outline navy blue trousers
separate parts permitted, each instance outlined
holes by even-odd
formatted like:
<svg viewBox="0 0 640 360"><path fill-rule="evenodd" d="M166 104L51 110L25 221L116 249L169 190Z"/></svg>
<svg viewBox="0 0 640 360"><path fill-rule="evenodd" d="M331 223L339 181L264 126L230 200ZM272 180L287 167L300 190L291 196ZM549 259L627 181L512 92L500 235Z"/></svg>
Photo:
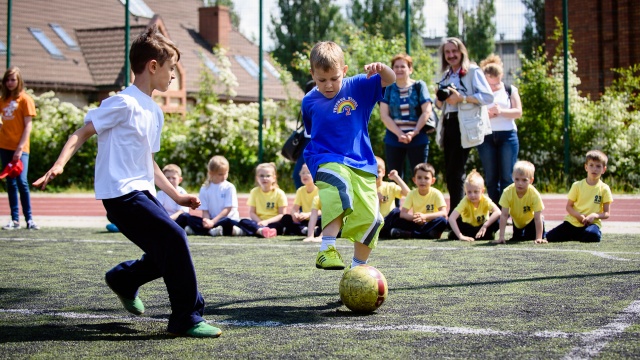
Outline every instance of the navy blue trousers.
<svg viewBox="0 0 640 360"><path fill-rule="evenodd" d="M419 225L411 221L406 220L402 218L397 219L394 227L409 231L412 233L411 237L417 239L439 239L448 226L448 220L443 216L434 219L422 225Z"/></svg>
<svg viewBox="0 0 640 360"><path fill-rule="evenodd" d="M474 226L468 223L463 222L461 216L455 220L462 235L471 237L475 238L476 234L480 230L482 226ZM476 240L495 240L495 234L499 229L499 221L500 220L496 221L487 228L484 236ZM449 235L449 239L458 239L453 230Z"/></svg>
<svg viewBox="0 0 640 360"><path fill-rule="evenodd" d="M513 235L510 241L536 240L536 231L535 220L531 220L525 227L521 229L513 225ZM545 225L543 220L542 238L545 238L546 234Z"/></svg>
<svg viewBox="0 0 640 360"><path fill-rule="evenodd" d="M103 200L108 220L117 226L121 233L140 248L145 254L138 260L125 261L106 273L106 279L113 288L124 297L133 298L137 295L139 287L158 278L163 278L168 292L172 312L169 318L168 331L172 333L183 333L197 323L204 321L203 316L205 302L198 290L195 270L190 252L186 233L168 214L156 198L147 191L135 191L117 198Z"/></svg>
<svg viewBox="0 0 640 360"><path fill-rule="evenodd" d="M575 240L583 242L601 242L601 232L599 227L594 224L582 227L577 227L566 221L565 221L548 232L546 238L550 242L558 242Z"/></svg>

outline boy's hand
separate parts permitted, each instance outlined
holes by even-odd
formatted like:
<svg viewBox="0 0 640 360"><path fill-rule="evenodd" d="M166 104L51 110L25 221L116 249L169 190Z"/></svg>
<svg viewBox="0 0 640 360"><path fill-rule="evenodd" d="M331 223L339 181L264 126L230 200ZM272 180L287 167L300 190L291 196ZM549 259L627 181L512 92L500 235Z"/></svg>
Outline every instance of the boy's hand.
<svg viewBox="0 0 640 360"><path fill-rule="evenodd" d="M482 226L477 233L475 237L476 239L479 238L480 238L484 236L486 232L486 228L483 226Z"/></svg>
<svg viewBox="0 0 640 360"><path fill-rule="evenodd" d="M201 204L199 199L197 196L188 194L180 194L179 198L177 199L180 201L176 201L179 205L189 207L194 210L198 208Z"/></svg>
<svg viewBox="0 0 640 360"><path fill-rule="evenodd" d="M538 244L545 244L549 242L545 239L537 239L533 241L535 242L533 243Z"/></svg>
<svg viewBox="0 0 640 360"><path fill-rule="evenodd" d="M585 219L581 222L586 226L593 224L594 222L598 217L599 216L595 213L593 213L583 218Z"/></svg>
<svg viewBox="0 0 640 360"><path fill-rule="evenodd" d="M503 238L499 238L499 239L491 241L490 243L493 244L506 244L506 240Z"/></svg>
<svg viewBox="0 0 640 360"><path fill-rule="evenodd" d="M40 188L41 190L45 190L47 184L51 181L58 175L62 174L64 170L62 166L54 165L47 173L34 182L33 183L32 185L37 188Z"/></svg>
<svg viewBox="0 0 640 360"><path fill-rule="evenodd" d="M367 79L371 77L373 75L378 73L384 69L385 65L383 63L377 62L373 62L375 63L371 63L364 66L364 70L366 71L367 75Z"/></svg>
<svg viewBox="0 0 640 360"><path fill-rule="evenodd" d="M215 224L211 219L202 218L202 225L204 229L212 229Z"/></svg>
<svg viewBox="0 0 640 360"><path fill-rule="evenodd" d="M473 242L476 240L473 238L468 236L462 235L458 238L462 241Z"/></svg>
<svg viewBox="0 0 640 360"><path fill-rule="evenodd" d="M423 214L419 213L414 213L413 216L413 222L419 225L421 225L425 223L425 220Z"/></svg>
<svg viewBox="0 0 640 360"><path fill-rule="evenodd" d="M388 177L389 179L394 180L398 179L399 177L397 170L394 169L389 172Z"/></svg>

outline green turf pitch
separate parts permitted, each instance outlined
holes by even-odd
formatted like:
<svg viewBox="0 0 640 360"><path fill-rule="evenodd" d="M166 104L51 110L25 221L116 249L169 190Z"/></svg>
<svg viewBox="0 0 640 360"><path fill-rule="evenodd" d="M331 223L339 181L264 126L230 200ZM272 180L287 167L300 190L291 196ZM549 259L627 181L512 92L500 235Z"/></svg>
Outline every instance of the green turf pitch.
<svg viewBox="0 0 640 360"><path fill-rule="evenodd" d="M272 239L191 236L190 243L201 289L206 301L205 317L224 332L219 339L170 338L165 332L170 305L162 280L146 284L139 293L148 311L139 318L126 313L103 281L104 273L119 262L140 257L141 251L121 235L95 229L45 229L38 231L0 231L0 358L259 358L378 359L441 358L462 359L477 358L544 359L579 358L615 359L640 357L640 235L605 235L601 244L568 243L536 245L530 242L491 246L484 242L397 240L380 241L369 262L384 273L390 292L383 306L371 315L356 315L338 303L338 286L342 272L317 270L314 265L318 244L302 243L298 237L279 237ZM338 249L348 263L353 247L345 240L338 240Z"/></svg>

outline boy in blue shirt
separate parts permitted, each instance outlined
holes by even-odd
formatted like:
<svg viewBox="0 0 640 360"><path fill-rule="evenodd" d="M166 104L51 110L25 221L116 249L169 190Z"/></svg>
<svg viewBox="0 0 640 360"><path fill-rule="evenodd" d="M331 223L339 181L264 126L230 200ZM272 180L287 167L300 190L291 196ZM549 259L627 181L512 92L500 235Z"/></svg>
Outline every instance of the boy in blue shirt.
<svg viewBox="0 0 640 360"><path fill-rule="evenodd" d="M323 232L321 247L316 259L316 267L327 270L343 270L345 266L339 253L335 247L336 237L342 229L342 237L354 242L354 255L350 267L366 264L371 251L376 246L383 219L380 215L376 184L377 167L368 132L368 124L371 113L377 102L382 99L382 88L395 83L395 74L392 69L380 62L371 63L364 66L366 73L346 78L347 68L342 50L335 42L318 42L310 52L311 75L316 84L315 88L305 95L302 102L302 112L305 129L312 137L303 154L309 169L319 189L319 197L322 204Z"/></svg>
<svg viewBox="0 0 640 360"><path fill-rule="evenodd" d="M99 108L90 110L85 117L84 125L70 136L52 168L32 185L44 190L47 184L63 172L66 164L80 147L91 137L97 134L98 150L95 165L95 188L96 198L102 200L109 220L118 227L123 234L144 252L140 259L122 262L106 273L105 279L107 284L115 293L126 310L136 315L144 314L144 306L138 295L139 287L162 277L167 287L172 312L168 324L168 332L173 336L219 337L221 330L208 324L203 317L205 301L198 290L195 270L190 252L186 233L169 215L155 196L155 184L178 204L196 209L201 205L198 197L187 194L180 194L165 176L154 159L154 154L160 150L160 136L164 121L163 113L152 97L153 90L166 91L175 76L175 70L181 54L175 44L160 34L154 24L132 42L130 54L131 68L135 75L133 84L117 94L103 101Z"/></svg>

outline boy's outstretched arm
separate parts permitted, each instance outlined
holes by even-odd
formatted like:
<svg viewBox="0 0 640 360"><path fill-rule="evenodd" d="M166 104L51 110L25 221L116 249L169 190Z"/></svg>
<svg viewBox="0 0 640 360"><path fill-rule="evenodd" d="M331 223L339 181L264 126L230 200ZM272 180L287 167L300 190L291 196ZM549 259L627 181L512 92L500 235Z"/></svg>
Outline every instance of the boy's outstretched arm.
<svg viewBox="0 0 640 360"><path fill-rule="evenodd" d="M549 243L548 242L547 240L542 238L543 232L543 218L542 214L539 210L538 212L534 212L534 217L536 233L536 238L534 241L535 244Z"/></svg>
<svg viewBox="0 0 640 360"><path fill-rule="evenodd" d="M33 183L32 185L43 190L45 189L47 184L51 181L58 175L62 174L64 170L64 167L70 159L89 138L97 133L92 122L88 122L71 135L65 144L58 158L49 171Z"/></svg>
<svg viewBox="0 0 640 360"><path fill-rule="evenodd" d="M367 78L377 73L380 74L382 87L386 87L396 82L396 76L392 69L388 66L382 63L378 62L374 62L364 66L364 70L365 70L367 74Z"/></svg>
<svg viewBox="0 0 640 360"><path fill-rule="evenodd" d="M497 240L492 243L499 244L506 244L505 234L506 226L508 220L509 214L509 208L503 207L501 210L501 214L499 224L499 236L498 240Z"/></svg>
<svg viewBox="0 0 640 360"><path fill-rule="evenodd" d="M193 195L187 194L180 194L176 189L169 181L164 174L156 162L153 159L154 173L154 181L156 186L157 186L179 205L189 207L193 209L197 209L200 205L200 201L198 197Z"/></svg>
<svg viewBox="0 0 640 360"><path fill-rule="evenodd" d="M396 169L393 170L392 169L388 175L389 179L390 179L400 186L402 196L407 196L410 191L410 189L399 175Z"/></svg>
<svg viewBox="0 0 640 360"><path fill-rule="evenodd" d="M494 206L491 211L491 214L489 218L482 226L476 235L476 238L480 238L484 236L488 227L490 226L501 217L501 211L499 207L495 205Z"/></svg>
<svg viewBox="0 0 640 360"><path fill-rule="evenodd" d="M584 221L586 217L582 214L575 210L574 205L575 201L569 200L567 202L566 209L569 215L570 215L577 219L580 223L584 223Z"/></svg>

